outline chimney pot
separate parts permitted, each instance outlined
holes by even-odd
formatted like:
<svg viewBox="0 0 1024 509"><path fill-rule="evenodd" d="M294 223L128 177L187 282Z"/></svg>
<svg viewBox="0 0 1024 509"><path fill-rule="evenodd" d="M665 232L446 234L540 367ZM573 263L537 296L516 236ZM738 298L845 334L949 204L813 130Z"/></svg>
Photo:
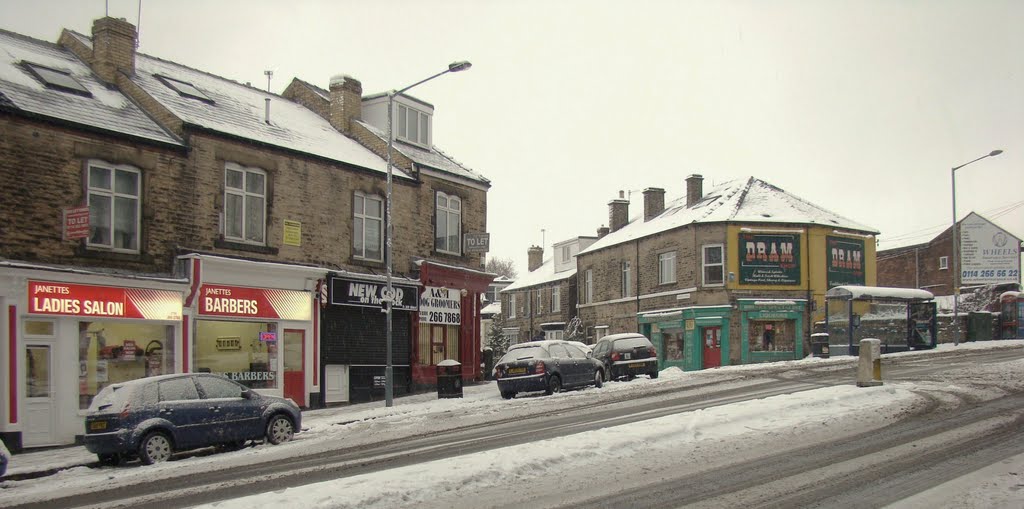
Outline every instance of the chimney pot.
<svg viewBox="0 0 1024 509"><path fill-rule="evenodd" d="M605 236L609 233L609 228L603 225L597 229L597 234L598 238L601 238Z"/></svg>
<svg viewBox="0 0 1024 509"><path fill-rule="evenodd" d="M703 177L698 174L692 174L686 178L686 187L687 195L686 206L691 207L700 201L703 197L702 185Z"/></svg>
<svg viewBox="0 0 1024 509"><path fill-rule="evenodd" d="M528 271L533 272L542 265L543 252L543 248L538 246L531 246L528 250Z"/></svg>
<svg viewBox="0 0 1024 509"><path fill-rule="evenodd" d="M123 19L104 17L94 21L92 29L93 56L92 61L93 69L101 80L107 83L115 83L119 71L124 72L131 76L135 74L135 56L138 39L136 27Z"/></svg>
<svg viewBox="0 0 1024 509"><path fill-rule="evenodd" d="M351 134L351 120L361 118L362 92L361 82L347 75L338 75L331 78L330 83L330 124L341 133Z"/></svg>
<svg viewBox="0 0 1024 509"><path fill-rule="evenodd" d="M644 220L645 222L661 214L665 208L665 202L664 198L665 194L665 190L661 188L648 188L643 191L644 203Z"/></svg>

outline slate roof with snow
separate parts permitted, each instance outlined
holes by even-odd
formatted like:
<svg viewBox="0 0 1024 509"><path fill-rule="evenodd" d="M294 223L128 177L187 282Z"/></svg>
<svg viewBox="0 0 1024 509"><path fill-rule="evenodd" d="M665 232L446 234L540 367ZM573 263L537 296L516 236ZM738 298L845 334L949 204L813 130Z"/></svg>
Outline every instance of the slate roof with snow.
<svg viewBox="0 0 1024 509"><path fill-rule="evenodd" d="M646 237L695 223L790 224L802 226L811 225L839 228L867 234L879 234L876 229L845 218L757 178L751 177L723 183L707 191L702 199L691 207L687 209L685 195L669 203L661 214L645 222L641 213L620 229L599 239L579 254L589 253L608 247Z"/></svg>
<svg viewBox="0 0 1024 509"><path fill-rule="evenodd" d="M428 149L405 143L400 140L394 140L393 148L418 165L425 166L454 176L471 180L475 182L489 186L490 182L487 178L463 165L439 149L436 145ZM298 81L326 101L330 102L330 92L320 87L299 79ZM375 135L386 142L387 138L386 132L366 122L356 120ZM379 97L384 94L374 94L366 98ZM407 97L413 97L406 94L402 94Z"/></svg>
<svg viewBox="0 0 1024 509"><path fill-rule="evenodd" d="M565 280L575 275L577 271L575 267L571 269L560 272L555 272L553 258L548 258L542 262L541 266L525 275L519 277L511 284L500 290L499 293L503 293L507 291L516 290L555 282Z"/></svg>
<svg viewBox="0 0 1024 509"><path fill-rule="evenodd" d="M111 133L181 147L182 141L164 129L132 101L118 90L109 88L93 74L92 70L72 53L56 44L34 39L0 29L0 109L16 111L41 116ZM66 73L84 87L91 96L68 92L47 87L23 66L23 61Z"/></svg>
<svg viewBox="0 0 1024 509"><path fill-rule="evenodd" d="M186 124L232 136L360 167L386 174L386 161L354 140L337 131L328 121L307 108L278 95L176 63L139 53L136 56L136 74L131 80ZM168 86L156 76L187 83L202 92L212 103L183 95ZM90 47L92 39L81 34L72 34ZM266 122L266 98L270 99L270 124ZM410 178L403 170L396 170L395 176Z"/></svg>

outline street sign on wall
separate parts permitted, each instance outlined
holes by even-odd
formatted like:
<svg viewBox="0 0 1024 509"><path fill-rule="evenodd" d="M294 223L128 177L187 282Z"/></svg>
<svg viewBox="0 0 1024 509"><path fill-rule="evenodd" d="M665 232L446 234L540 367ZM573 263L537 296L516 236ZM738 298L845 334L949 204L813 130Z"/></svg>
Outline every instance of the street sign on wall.
<svg viewBox="0 0 1024 509"><path fill-rule="evenodd" d="M467 253L485 253L489 251L489 233L465 233L465 242L464 251Z"/></svg>

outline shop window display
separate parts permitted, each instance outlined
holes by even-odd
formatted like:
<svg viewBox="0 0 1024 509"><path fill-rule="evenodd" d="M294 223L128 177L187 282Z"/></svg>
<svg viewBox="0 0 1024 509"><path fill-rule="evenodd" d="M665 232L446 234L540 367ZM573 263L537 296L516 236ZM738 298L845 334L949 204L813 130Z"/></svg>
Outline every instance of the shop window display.
<svg viewBox="0 0 1024 509"><path fill-rule="evenodd" d="M174 326L122 321L91 322L79 322L79 409L87 409L96 393L108 385L155 375L174 373Z"/></svg>
<svg viewBox="0 0 1024 509"><path fill-rule="evenodd" d="M749 348L751 352L768 352L779 351L788 352L795 351L795 320L751 320L749 324Z"/></svg>
<svg viewBox="0 0 1024 509"><path fill-rule="evenodd" d="M278 378L278 332L276 323L242 322L202 320L196 324L195 355L195 367L197 372L209 372L223 375L248 387L256 389L276 389L281 387Z"/></svg>

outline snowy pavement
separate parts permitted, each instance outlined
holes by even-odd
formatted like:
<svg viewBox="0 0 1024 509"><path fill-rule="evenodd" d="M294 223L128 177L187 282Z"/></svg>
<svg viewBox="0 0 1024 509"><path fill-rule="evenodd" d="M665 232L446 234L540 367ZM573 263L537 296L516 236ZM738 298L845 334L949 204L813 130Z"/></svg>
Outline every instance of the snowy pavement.
<svg viewBox="0 0 1024 509"><path fill-rule="evenodd" d="M644 426L617 426L516 447L514 455L496 450L346 478L313 486L260 494L259 499L245 498L217 503L210 507L226 508L276 504L285 507L394 507L398 505L439 504L498 485L551 482L552 472L589 472L612 461L623 469L652 468L651 458L665 456L678 460L681 438L687 449L688 461L699 463L735 453L728 444L758 439L782 448L794 440L824 440L822 421L831 432L840 427L852 432L874 429L893 423L922 399L912 391L924 389L956 402L955 394L968 393L977 398L990 399L1006 394L1005 387L1021 390L1024 360L986 365L950 375L949 381L910 384L895 382L867 389L850 386L830 387L706 409L645 421ZM696 372L667 369L657 381L644 378L607 384L603 389L589 389L539 397L527 395L510 401L502 400L493 382L465 387L463 399L438 399L434 393L397 398L390 409L379 402L303 412L305 429L294 441L278 446L261 445L236 452L190 457L147 467L130 466L116 469L118 483L126 486L159 478L195 475L207 470L245 465L446 429L546 412L567 407L584 407L616 393L645 392L654 389L698 390L709 381L741 384L760 374L801 366L848 368L856 361L851 356L732 367ZM107 482L115 468L86 468L79 465L95 461L81 446L14 455L9 474L64 468L55 475L21 481L0 481L0 506L86 492L93 486ZM1020 507L1024 484L1024 456L1018 456L987 468L982 482L970 476L947 483L956 490L932 489L894 507ZM940 355L958 349L1022 348L1024 341L999 341L941 346L933 351L892 354L885 357ZM631 448L614 446L625 441L639 441L653 453L640 464L622 452ZM995 385L955 383L955 380L997 380ZM659 456L658 451L674 451Z"/></svg>

